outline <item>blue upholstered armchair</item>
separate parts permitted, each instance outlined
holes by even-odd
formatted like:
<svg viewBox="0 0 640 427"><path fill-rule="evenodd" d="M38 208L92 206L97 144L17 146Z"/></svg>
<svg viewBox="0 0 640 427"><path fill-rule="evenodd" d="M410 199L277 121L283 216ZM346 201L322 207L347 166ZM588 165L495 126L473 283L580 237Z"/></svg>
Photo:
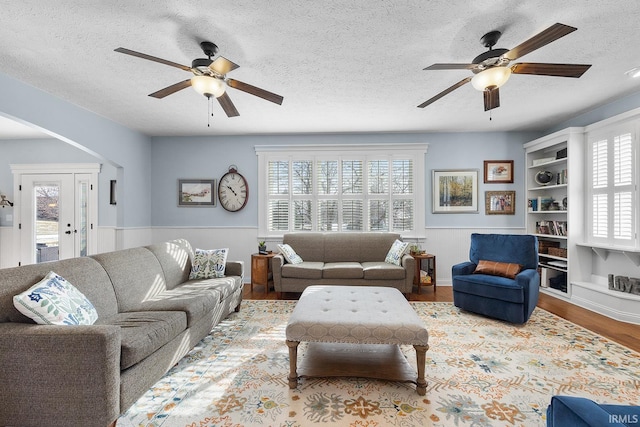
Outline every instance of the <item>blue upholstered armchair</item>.
<svg viewBox="0 0 640 427"><path fill-rule="evenodd" d="M553 396L550 404L547 410L547 427L571 427L632 426L640 425L640 406L612 405L598 404L591 400L585 398L565 396Z"/></svg>
<svg viewBox="0 0 640 427"><path fill-rule="evenodd" d="M538 239L531 235L483 234L474 233L471 236L471 244L469 254L469 261L452 266L452 280L454 304L461 309L514 323L526 323L538 302L540 277L537 271L538 261ZM502 267L506 264L519 264L519 271L514 278L504 277L500 268L495 271L484 269L485 274L474 273L482 260L483 267L489 261L498 262L490 264Z"/></svg>

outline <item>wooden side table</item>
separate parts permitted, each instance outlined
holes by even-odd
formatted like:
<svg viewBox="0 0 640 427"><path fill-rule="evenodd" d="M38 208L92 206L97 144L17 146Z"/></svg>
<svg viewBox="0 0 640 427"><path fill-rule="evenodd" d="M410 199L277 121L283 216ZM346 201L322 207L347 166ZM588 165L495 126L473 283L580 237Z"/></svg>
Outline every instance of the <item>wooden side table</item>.
<svg viewBox="0 0 640 427"><path fill-rule="evenodd" d="M431 279L431 284L424 284L427 286L433 285L434 293L436 290L436 256L432 254L423 253L425 254L410 254L416 261L414 280L414 284L418 286L418 295L421 291L421 287L423 284L420 279L421 279L422 262L426 260L427 262L427 269L425 270L427 274Z"/></svg>
<svg viewBox="0 0 640 427"><path fill-rule="evenodd" d="M268 292L269 288L269 282L272 278L271 258L272 258L277 254L273 253L263 254L255 253L251 255L251 289L253 292L253 284L265 286L265 292Z"/></svg>

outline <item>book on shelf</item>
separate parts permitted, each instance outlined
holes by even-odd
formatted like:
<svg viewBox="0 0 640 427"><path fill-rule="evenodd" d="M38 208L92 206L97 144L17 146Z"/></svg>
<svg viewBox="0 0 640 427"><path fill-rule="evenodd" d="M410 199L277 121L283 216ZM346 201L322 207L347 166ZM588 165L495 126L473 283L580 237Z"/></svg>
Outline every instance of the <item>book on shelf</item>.
<svg viewBox="0 0 640 427"><path fill-rule="evenodd" d="M551 220L547 221L546 220L542 221L536 221L536 232L539 234L543 234L561 236L567 236L567 221L561 221Z"/></svg>
<svg viewBox="0 0 640 427"><path fill-rule="evenodd" d="M550 197L546 196L539 196L537 199L537 204L538 210L543 211L549 211L554 200Z"/></svg>
<svg viewBox="0 0 640 427"><path fill-rule="evenodd" d="M532 198L528 199L528 209L530 212L534 212L538 210L538 202L537 198Z"/></svg>

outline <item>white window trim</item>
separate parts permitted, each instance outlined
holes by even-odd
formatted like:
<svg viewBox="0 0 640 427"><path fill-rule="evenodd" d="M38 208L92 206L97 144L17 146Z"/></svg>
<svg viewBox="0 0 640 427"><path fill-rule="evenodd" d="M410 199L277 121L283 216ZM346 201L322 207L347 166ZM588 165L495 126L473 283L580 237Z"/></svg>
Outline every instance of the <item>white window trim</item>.
<svg viewBox="0 0 640 427"><path fill-rule="evenodd" d="M640 249L639 229L640 225L640 193L638 189L638 181L640 177L636 169L640 163L640 118L636 116L629 120L620 120L612 123L607 121L606 125L587 127L586 137L587 145L586 153L585 186L585 233L586 243L598 247L606 247L612 249L618 248L623 251L629 249ZM593 166L592 149L593 143L603 140L611 141L615 136L631 133L633 140L633 163L636 171L632 185L633 189L633 204L635 211L633 218L633 238L627 244L617 241L613 237L603 238L594 237L592 233L593 221L593 202L592 175Z"/></svg>
<svg viewBox="0 0 640 427"><path fill-rule="evenodd" d="M290 145L266 145L255 146L255 150L258 157L258 230L261 239L276 238L282 238L283 232L269 232L268 227L268 202L267 193L268 189L267 168L268 161L274 159L282 159L284 154L291 159L309 158L311 155L316 158L328 157L330 153L332 158L339 156L345 158L366 155L370 157L377 156L405 157L409 156L415 160L414 167L415 202L414 211L414 229L406 234L402 233L404 238L421 238L425 222L425 158L428 148L428 143L415 143L411 144L354 144Z"/></svg>

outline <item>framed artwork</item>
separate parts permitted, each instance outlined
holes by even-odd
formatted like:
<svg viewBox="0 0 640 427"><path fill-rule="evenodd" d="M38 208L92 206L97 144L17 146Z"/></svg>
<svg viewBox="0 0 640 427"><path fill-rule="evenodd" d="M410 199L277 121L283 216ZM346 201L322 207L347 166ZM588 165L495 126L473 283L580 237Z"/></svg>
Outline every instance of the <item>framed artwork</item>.
<svg viewBox="0 0 640 427"><path fill-rule="evenodd" d="M513 173L514 164L514 160L484 160L484 183L514 183L514 171Z"/></svg>
<svg viewBox="0 0 640 427"><path fill-rule="evenodd" d="M432 204L432 213L478 213L478 169L471 170L432 170L433 197Z"/></svg>
<svg viewBox="0 0 640 427"><path fill-rule="evenodd" d="M216 206L216 180L194 179L178 179L178 206Z"/></svg>
<svg viewBox="0 0 640 427"><path fill-rule="evenodd" d="M516 191L485 191L485 215L515 215L515 209L516 199L515 201Z"/></svg>

